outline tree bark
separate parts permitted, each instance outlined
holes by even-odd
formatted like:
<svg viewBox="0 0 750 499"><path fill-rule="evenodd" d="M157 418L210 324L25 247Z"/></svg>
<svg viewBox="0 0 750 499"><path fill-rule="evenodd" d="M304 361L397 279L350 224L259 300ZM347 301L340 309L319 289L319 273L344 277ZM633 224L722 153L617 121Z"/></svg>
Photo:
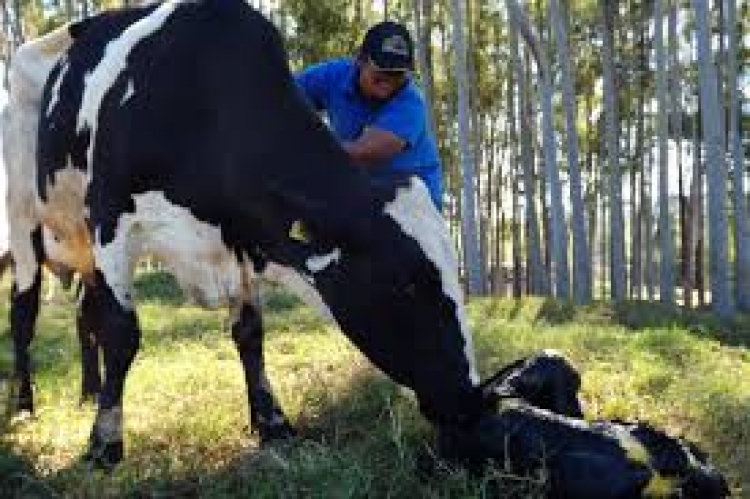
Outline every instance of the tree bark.
<svg viewBox="0 0 750 499"><path fill-rule="evenodd" d="M738 70L738 44L736 12L737 8L735 0L726 0L724 11L726 15L726 27L728 42L727 64L728 108L728 142L732 164L734 221L735 225L735 297L739 309L746 312L750 311L750 229L745 192L742 141L740 131L740 112Z"/></svg>
<svg viewBox="0 0 750 499"><path fill-rule="evenodd" d="M533 295L546 294L546 287L544 283L544 274L539 231L539 220L536 205L536 190L534 174L533 147L530 128L532 122L529 110L527 81L526 74L520 59L516 24L511 19L509 26L510 65L517 82L518 105L520 120L521 163L523 172L525 207L526 240L528 256L527 267L529 278L528 292Z"/></svg>
<svg viewBox="0 0 750 499"><path fill-rule="evenodd" d="M476 199L475 185L476 171L475 157L470 136L471 123L468 81L468 64L463 1L459 0L452 0L453 16L454 58L455 75L457 80L458 132L458 137L462 169L462 191L463 205L462 228L462 240L464 244L464 254L467 276L468 292L475 295L482 294L484 290L477 232Z"/></svg>
<svg viewBox="0 0 750 499"><path fill-rule="evenodd" d="M659 228L660 250L660 301L669 305L674 304L674 246L669 205L668 142L668 120L670 107L667 96L667 61L663 29L665 17L664 0L655 0L654 36L655 40L656 61L657 123L658 157L659 173Z"/></svg>
<svg viewBox="0 0 750 499"><path fill-rule="evenodd" d="M696 17L698 55L698 68L702 111L703 138L706 148L705 154L708 190L709 236L709 260L712 307L719 316L726 317L732 315L734 311L730 282L728 246L729 237L728 230L728 218L726 209L727 197L727 173L724 146L724 130L716 67L710 45L709 14L707 0L693 0Z"/></svg>
<svg viewBox="0 0 750 499"><path fill-rule="evenodd" d="M579 151L576 121L577 112L576 107L574 85L570 61L570 55L568 45L568 34L558 0L550 0L550 16L555 35L558 59L561 66L561 82L565 114L568 162L570 181L570 196L572 213L571 217L573 238L573 298L579 304L588 303L592 300L591 258L586 227L585 212L582 195L581 176L579 162Z"/></svg>
<svg viewBox="0 0 750 499"><path fill-rule="evenodd" d="M609 198L610 220L610 254L611 296L614 301L623 301L626 296L626 279L624 237L624 218L622 206L622 181L619 160L618 127L619 121L616 98L618 90L614 63L615 59L614 40L614 21L616 10L616 0L602 0L604 25L603 40L604 97L605 103L606 141L607 162L609 166Z"/></svg>

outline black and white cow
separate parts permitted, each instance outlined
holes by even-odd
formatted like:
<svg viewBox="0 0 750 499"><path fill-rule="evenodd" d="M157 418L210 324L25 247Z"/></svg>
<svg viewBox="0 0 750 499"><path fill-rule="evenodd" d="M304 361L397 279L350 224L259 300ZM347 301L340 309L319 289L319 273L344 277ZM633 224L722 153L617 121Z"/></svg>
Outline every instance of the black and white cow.
<svg viewBox="0 0 750 499"><path fill-rule="evenodd" d="M295 88L278 35L270 23L240 0L172 1L157 6L102 14L62 29L20 48L11 67L10 140L19 170L38 156L38 176L27 176L29 200L25 241L43 225L44 247L58 261L80 273L88 285L82 305L95 319L95 330L104 353L105 377L90 446L90 456L112 463L122 458L122 391L126 373L138 347L140 335L132 301L132 267L141 254L159 254L186 289L209 305L231 304L238 319L233 331L246 372L253 423L268 437L287 435L291 430L263 372L261 319L253 305L252 275L292 268L318 293L343 330L371 360L395 380L414 389L424 414L436 423L451 424L473 420L483 407L461 300L455 255L443 221L431 203L425 186L411 177L395 186L373 186L364 172L356 169ZM17 287L20 294L36 285L40 266L33 247L14 255ZM46 82L40 103L38 81ZM303 225L304 238L294 228Z"/></svg>
<svg viewBox="0 0 750 499"><path fill-rule="evenodd" d="M519 364L480 385L463 307L454 250L444 222L431 201L426 187L416 178L404 178L395 185L375 185L352 163L294 86L279 36L271 24L241 0L173 0L160 5L102 14L64 28L20 49L11 68L10 134L19 172L37 159L36 175L27 175L28 221L23 240L45 241L44 249L83 276L87 288L82 305L104 353L105 377L87 456L105 468L122 459L122 393L127 372L138 348L140 335L132 297L132 269L140 254L158 254L185 289L208 305L229 304L237 314L233 333L245 371L252 423L266 440L293 432L274 396L263 368L261 317L254 301L253 275L263 274L304 284L330 312L345 333L387 376L414 390L422 413L439 428L439 445L444 455L459 460L509 459L520 473L549 465L554 497L620 498L685 492L685 497L721 497L727 487L687 451L675 449L680 465L673 468L653 460L656 436L636 428L596 427L578 419L577 374L554 358ZM28 252L13 258L19 293L32 288L40 268L32 243L26 243Z"/></svg>

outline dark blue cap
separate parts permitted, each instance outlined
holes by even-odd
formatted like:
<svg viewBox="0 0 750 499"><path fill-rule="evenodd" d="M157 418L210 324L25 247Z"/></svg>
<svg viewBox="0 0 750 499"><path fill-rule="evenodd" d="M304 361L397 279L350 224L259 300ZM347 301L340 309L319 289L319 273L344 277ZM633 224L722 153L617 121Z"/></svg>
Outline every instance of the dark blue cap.
<svg viewBox="0 0 750 499"><path fill-rule="evenodd" d="M414 69L414 45L409 32L404 25L391 21L383 21L371 27L365 35L361 48L361 55L370 60L378 70L387 71L409 71Z"/></svg>

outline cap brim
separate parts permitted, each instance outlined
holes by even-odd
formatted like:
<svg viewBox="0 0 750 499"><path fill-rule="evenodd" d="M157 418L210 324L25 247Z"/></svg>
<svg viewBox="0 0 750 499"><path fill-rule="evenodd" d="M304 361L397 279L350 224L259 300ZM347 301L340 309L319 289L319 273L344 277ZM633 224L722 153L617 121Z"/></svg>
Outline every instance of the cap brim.
<svg viewBox="0 0 750 499"><path fill-rule="evenodd" d="M413 71L413 67L408 64L406 66L402 65L390 65L382 63L380 64L371 57L369 57L369 61L375 70L383 72L408 72Z"/></svg>

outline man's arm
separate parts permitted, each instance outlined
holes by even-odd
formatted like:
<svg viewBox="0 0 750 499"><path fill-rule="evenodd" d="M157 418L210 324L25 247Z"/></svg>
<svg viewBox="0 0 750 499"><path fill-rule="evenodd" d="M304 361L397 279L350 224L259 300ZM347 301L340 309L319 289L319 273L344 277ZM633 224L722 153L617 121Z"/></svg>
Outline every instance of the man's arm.
<svg viewBox="0 0 750 499"><path fill-rule="evenodd" d="M366 166L380 163L388 160L400 152L406 147L407 143L402 139L392 132L374 127L368 127L357 140L353 141L345 142L342 145L354 163L361 166Z"/></svg>

